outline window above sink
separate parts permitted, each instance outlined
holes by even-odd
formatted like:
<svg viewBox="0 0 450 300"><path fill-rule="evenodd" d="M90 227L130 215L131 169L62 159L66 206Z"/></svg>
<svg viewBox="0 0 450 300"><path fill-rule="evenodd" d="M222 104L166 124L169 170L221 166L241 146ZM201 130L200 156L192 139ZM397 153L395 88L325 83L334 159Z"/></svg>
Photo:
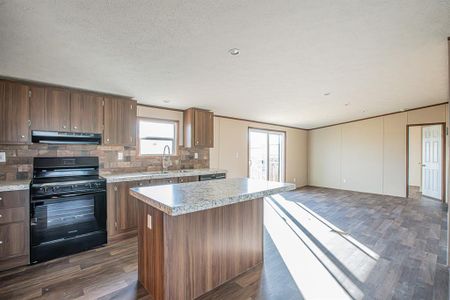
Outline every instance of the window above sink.
<svg viewBox="0 0 450 300"><path fill-rule="evenodd" d="M139 135L139 155L143 156L148 155L162 155L164 147L167 145L170 150L170 155L176 155L177 147L177 141L178 121L168 120L155 119L143 118L139 118L139 123L138 127Z"/></svg>

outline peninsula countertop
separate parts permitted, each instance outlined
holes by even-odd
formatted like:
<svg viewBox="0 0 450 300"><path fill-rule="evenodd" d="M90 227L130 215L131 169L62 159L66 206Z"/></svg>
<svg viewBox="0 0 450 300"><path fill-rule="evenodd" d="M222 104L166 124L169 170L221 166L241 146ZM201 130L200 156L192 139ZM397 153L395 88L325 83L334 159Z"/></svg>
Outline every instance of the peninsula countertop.
<svg viewBox="0 0 450 300"><path fill-rule="evenodd" d="M182 170L176 170L164 172L156 172L158 171L150 172L119 173L107 174L101 174L102 177L106 179L108 183L119 182L140 180L159 179L180 177L193 176L207 175L212 174L227 173L227 170L217 169L186 169Z"/></svg>
<svg viewBox="0 0 450 300"><path fill-rule="evenodd" d="M199 211L264 197L283 192L293 190L296 188L295 184L289 183L284 183L250 179L246 178L232 178L225 179L158 186L138 187L130 189L130 194L141 201L171 216L175 216Z"/></svg>

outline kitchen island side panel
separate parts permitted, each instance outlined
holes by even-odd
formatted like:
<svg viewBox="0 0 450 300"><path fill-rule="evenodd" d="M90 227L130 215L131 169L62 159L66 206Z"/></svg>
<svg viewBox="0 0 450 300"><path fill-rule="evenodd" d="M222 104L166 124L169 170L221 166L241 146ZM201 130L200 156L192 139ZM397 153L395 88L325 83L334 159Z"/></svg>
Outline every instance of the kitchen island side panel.
<svg viewBox="0 0 450 300"><path fill-rule="evenodd" d="M243 202L178 216L169 216L139 201L139 252L139 279L146 289L157 299L193 299L209 291L244 272L261 263L263 259L263 198ZM152 229L148 228L146 224L148 213L152 216ZM163 259L163 271L160 267L156 259ZM147 242L155 239L161 239L161 241ZM161 277L165 283L161 288ZM156 275L147 275L148 271ZM158 273L162 276L156 279ZM155 228L160 225L164 228ZM164 253L159 253L161 248ZM160 217L162 213L162 222Z"/></svg>

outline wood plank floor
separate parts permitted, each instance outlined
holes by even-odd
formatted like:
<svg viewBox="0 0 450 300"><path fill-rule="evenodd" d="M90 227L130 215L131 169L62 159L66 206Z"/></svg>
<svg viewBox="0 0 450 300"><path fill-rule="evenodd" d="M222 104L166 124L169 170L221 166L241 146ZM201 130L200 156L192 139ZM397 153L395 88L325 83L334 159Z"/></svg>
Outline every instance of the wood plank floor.
<svg viewBox="0 0 450 300"><path fill-rule="evenodd" d="M202 297L202 299L389 299L448 299L449 273L445 265L446 249L446 206L437 201L428 199L408 199L320 188L307 187L299 190L267 198L265 202L265 243L264 264L253 269ZM33 266L20 268L0 273L0 299L151 299L137 281L137 256L136 239L130 239L123 242Z"/></svg>

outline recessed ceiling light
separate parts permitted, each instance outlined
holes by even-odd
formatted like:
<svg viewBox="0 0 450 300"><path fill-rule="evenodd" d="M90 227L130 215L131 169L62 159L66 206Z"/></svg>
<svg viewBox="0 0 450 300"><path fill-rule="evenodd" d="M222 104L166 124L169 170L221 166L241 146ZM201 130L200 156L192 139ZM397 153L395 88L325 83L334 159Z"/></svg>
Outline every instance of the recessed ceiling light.
<svg viewBox="0 0 450 300"><path fill-rule="evenodd" d="M239 54L240 54L240 50L237 48L233 48L227 51L232 55L235 56Z"/></svg>
<svg viewBox="0 0 450 300"><path fill-rule="evenodd" d="M327 92L322 95L327 96L328 96L332 93L329 92Z"/></svg>
<svg viewBox="0 0 450 300"><path fill-rule="evenodd" d="M348 102L343 105L345 106L349 106L351 104Z"/></svg>
<svg viewBox="0 0 450 300"><path fill-rule="evenodd" d="M170 103L170 100L166 100L168 99L162 101L167 104L168 103Z"/></svg>

